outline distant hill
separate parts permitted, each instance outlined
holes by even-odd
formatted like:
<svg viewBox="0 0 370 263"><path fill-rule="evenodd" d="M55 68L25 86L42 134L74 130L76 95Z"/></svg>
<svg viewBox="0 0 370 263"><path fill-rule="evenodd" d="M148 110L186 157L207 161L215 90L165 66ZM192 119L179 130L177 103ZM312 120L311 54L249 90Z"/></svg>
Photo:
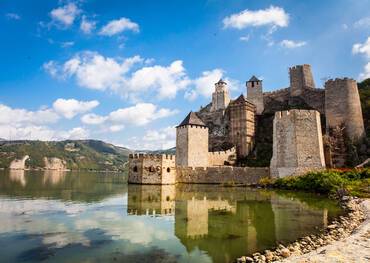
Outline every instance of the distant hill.
<svg viewBox="0 0 370 263"><path fill-rule="evenodd" d="M30 159L27 162L27 166L35 169L44 167L43 158L46 157L56 157L66 161L68 169L77 170L102 170L119 171L124 170L130 150L126 148L117 146L97 140L77 140L55 141L39 141L20 140L16 141L0 141L0 168L9 168L10 162L16 158L20 158L25 155L29 155Z"/></svg>
<svg viewBox="0 0 370 263"><path fill-rule="evenodd" d="M176 147L173 147L173 148L161 150L154 150L148 151L150 150L139 151L142 152L150 154L166 154L175 155L176 151Z"/></svg>

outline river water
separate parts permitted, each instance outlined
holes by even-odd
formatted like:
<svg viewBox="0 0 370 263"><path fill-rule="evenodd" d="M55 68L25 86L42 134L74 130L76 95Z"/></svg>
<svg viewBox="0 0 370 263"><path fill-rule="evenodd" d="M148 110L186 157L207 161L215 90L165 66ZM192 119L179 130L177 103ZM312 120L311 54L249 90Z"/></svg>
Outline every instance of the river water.
<svg viewBox="0 0 370 263"><path fill-rule="evenodd" d="M145 186L137 185L127 185L127 175L121 174L74 172L0 171L0 262L190 262L231 262L237 257L272 247L279 242L286 243L304 235L316 232L342 212L335 202L320 196L309 194L241 188L222 187L214 185Z"/></svg>

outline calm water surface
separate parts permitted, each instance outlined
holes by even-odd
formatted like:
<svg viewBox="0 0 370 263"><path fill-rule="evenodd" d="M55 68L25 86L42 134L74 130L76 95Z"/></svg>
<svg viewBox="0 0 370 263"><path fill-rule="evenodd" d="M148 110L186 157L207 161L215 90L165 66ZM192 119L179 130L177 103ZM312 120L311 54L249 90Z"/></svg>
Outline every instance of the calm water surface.
<svg viewBox="0 0 370 263"><path fill-rule="evenodd" d="M307 234L315 232L342 212L334 202L322 197L313 195L240 188L226 188L210 185L147 186L127 185L127 176L120 174L6 171L0 171L0 262L206 262L230 262L239 256L272 247L278 242L288 242Z"/></svg>

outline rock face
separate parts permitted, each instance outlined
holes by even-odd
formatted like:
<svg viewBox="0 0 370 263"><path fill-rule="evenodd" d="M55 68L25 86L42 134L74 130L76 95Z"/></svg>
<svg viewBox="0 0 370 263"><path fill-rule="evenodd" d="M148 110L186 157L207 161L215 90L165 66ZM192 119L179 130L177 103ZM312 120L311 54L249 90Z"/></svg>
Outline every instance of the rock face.
<svg viewBox="0 0 370 263"><path fill-rule="evenodd" d="M44 169L47 170L54 170L63 171L67 170L66 163L64 160L54 157L44 157L44 165L45 163Z"/></svg>
<svg viewBox="0 0 370 263"><path fill-rule="evenodd" d="M27 154L26 156L25 156L21 159L16 159L12 161L9 167L9 169L20 170L24 170L25 168L25 163L27 159L28 161L29 157Z"/></svg>

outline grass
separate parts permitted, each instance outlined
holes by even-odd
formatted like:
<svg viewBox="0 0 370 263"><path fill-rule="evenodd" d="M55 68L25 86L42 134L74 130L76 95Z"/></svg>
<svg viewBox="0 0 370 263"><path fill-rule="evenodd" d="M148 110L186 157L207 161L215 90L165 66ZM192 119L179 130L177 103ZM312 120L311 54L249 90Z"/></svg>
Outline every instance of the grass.
<svg viewBox="0 0 370 263"><path fill-rule="evenodd" d="M370 168L365 169L327 170L320 172L310 172L301 176L293 176L271 180L264 179L259 183L263 186L281 189L304 191L310 192L314 192L331 195L355 195L361 197L370 197Z"/></svg>

